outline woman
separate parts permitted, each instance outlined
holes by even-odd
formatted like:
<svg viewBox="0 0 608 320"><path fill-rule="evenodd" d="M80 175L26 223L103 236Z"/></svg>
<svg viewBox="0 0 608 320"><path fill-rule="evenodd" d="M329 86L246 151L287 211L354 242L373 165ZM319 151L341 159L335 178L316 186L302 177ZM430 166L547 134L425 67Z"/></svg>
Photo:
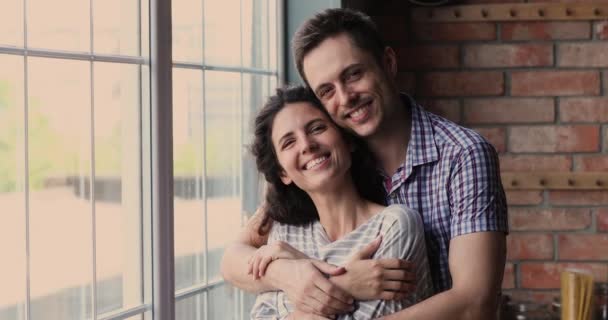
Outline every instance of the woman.
<svg viewBox="0 0 608 320"><path fill-rule="evenodd" d="M335 265L345 265L351 254L360 250L375 239L382 243L372 258L397 258L409 260L417 267L416 273L417 287L415 292L404 300L377 300L357 301L352 313L340 315L338 319L370 319L395 312L429 296L432 292L421 218L418 214L400 205L384 206L384 195L380 178L376 173L373 162L363 143L341 130L334 124L312 92L303 87L292 87L277 90L257 116L255 124L255 138L252 148L258 168L268 183L265 216L259 228L260 233L270 232L268 244L257 250L250 259L250 272L256 277L263 276L266 267L276 259L299 259L306 258L322 260ZM295 309L283 291L260 293L251 312L252 319L305 319L308 315L301 314ZM353 297L357 297L357 292L349 292Z"/></svg>

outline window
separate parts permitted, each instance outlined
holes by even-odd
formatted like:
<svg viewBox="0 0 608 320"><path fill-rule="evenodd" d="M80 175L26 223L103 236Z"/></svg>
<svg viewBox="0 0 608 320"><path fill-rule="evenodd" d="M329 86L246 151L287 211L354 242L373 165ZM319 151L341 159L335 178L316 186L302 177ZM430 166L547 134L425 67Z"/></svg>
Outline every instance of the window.
<svg viewBox="0 0 608 320"><path fill-rule="evenodd" d="M0 279L0 320L151 319L153 286L151 249L153 240L151 200L154 196L150 174L152 142L150 128L149 4L147 0L5 0L0 13L0 207L3 213L0 228L0 253L3 257ZM250 297L224 283L219 275L219 260L233 232L258 205L258 177L246 147L249 142L252 117L279 80L279 38L280 0L173 0L173 128L175 301L176 319L246 319Z"/></svg>

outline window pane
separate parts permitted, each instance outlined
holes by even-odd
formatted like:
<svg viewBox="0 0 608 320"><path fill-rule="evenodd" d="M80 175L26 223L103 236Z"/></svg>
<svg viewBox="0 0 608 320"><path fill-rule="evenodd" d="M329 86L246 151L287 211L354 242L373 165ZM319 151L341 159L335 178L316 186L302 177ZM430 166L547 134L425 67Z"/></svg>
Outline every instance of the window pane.
<svg viewBox="0 0 608 320"><path fill-rule="evenodd" d="M172 0L173 58L176 61L202 63L202 45L203 35L202 0Z"/></svg>
<svg viewBox="0 0 608 320"><path fill-rule="evenodd" d="M141 272L142 268L141 235L141 190L140 181L141 167L140 162L141 152L140 143L138 66L134 65L105 63L95 63L94 76L94 84L95 112L94 116L95 132L95 189L96 233L97 311L100 314L141 304L142 300Z"/></svg>
<svg viewBox="0 0 608 320"><path fill-rule="evenodd" d="M139 0L104 0L102 1L93 1L94 45L94 50L96 53L129 55L138 55L138 6Z"/></svg>
<svg viewBox="0 0 608 320"><path fill-rule="evenodd" d="M83 319L91 316L91 309L92 247L90 190L89 186L91 161L90 92L89 63L85 62L38 58L30 58L29 63L29 107L28 111L29 159L31 271L31 303L32 319L58 320Z"/></svg>
<svg viewBox="0 0 608 320"><path fill-rule="evenodd" d="M238 294L237 290L228 285L222 285L209 290L209 315L208 319L218 319L233 320L240 319L240 316L237 311L238 309L239 311ZM244 310L245 316L245 320L249 318L248 310Z"/></svg>
<svg viewBox="0 0 608 320"><path fill-rule="evenodd" d="M23 47L23 0L2 0L2 10L0 10L0 44Z"/></svg>
<svg viewBox="0 0 608 320"><path fill-rule="evenodd" d="M269 17L267 16L268 8L268 1L244 1L243 6L242 35L243 41L243 65L247 67L262 68L268 68L269 53L268 30L268 25Z"/></svg>
<svg viewBox="0 0 608 320"><path fill-rule="evenodd" d="M205 319L204 314L205 316L205 297L206 293L196 295L176 301L175 306L175 320L198 320ZM208 318L211 319L224 319L221 317L219 318Z"/></svg>
<svg viewBox="0 0 608 320"><path fill-rule="evenodd" d="M205 208L203 198L203 142L204 134L202 109L203 105L202 84L202 71L183 69L174 69L173 78L173 126L174 168L174 220L175 272L176 290L204 282L205 221L204 216Z"/></svg>
<svg viewBox="0 0 608 320"><path fill-rule="evenodd" d="M240 17L240 0L225 0L221 1L205 1L204 16L205 58L205 63L215 65L230 65L228 66L240 65L241 54L240 37L241 22Z"/></svg>
<svg viewBox="0 0 608 320"><path fill-rule="evenodd" d="M277 0L269 0L269 14L268 18L269 30L269 69L275 71L278 69L277 62L279 52L277 43L278 37L278 28L277 24L278 16Z"/></svg>
<svg viewBox="0 0 608 320"><path fill-rule="evenodd" d="M28 46L38 48L80 51L88 52L90 48L90 18L89 1L75 0L56 0L52 1L44 0L28 0L27 5L28 15L27 19L28 23Z"/></svg>
<svg viewBox="0 0 608 320"><path fill-rule="evenodd" d="M208 274L210 281L219 276L219 262L225 245L232 240L235 234L234 228L241 225L241 199L240 180L241 156L244 151L241 137L242 133L241 116L241 75L236 73L216 72L205 72L205 110L206 164L207 174L206 189L207 203L209 266Z"/></svg>
<svg viewBox="0 0 608 320"><path fill-rule="evenodd" d="M24 163L25 159L24 140L24 123L23 58L18 56L0 55L0 120L0 204L2 220L0 224L0 253L2 257L2 272L0 272L0 281L2 289L0 289L0 320L19 320L24 319L24 303L26 296L26 260L25 251L26 247L25 222Z"/></svg>

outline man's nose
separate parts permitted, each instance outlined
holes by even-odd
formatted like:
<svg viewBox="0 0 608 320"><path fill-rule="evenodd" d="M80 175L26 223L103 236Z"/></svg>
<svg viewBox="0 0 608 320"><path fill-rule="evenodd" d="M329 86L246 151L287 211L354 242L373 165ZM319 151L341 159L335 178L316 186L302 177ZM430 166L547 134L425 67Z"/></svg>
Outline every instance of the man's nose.
<svg viewBox="0 0 608 320"><path fill-rule="evenodd" d="M338 102L340 106L348 106L351 102L353 99L355 95L353 91L348 88L347 86L341 85L342 86L338 86L336 90L337 96L339 100Z"/></svg>

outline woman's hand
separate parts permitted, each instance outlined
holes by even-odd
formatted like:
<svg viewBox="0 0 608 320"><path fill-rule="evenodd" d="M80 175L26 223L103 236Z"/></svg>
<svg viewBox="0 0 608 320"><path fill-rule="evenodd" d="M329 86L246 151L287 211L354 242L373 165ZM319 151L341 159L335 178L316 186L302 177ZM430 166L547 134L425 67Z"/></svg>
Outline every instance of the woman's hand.
<svg viewBox="0 0 608 320"><path fill-rule="evenodd" d="M249 264L248 274L252 274L256 280L264 276L269 263L277 259L307 259L308 257L303 253L294 248L286 242L278 241L271 244L262 246L253 253L248 262Z"/></svg>
<svg viewBox="0 0 608 320"><path fill-rule="evenodd" d="M344 267L347 273L329 278L331 282L348 292L357 300L374 300L378 299L387 300L400 300L415 291L415 276L412 264L404 260L398 259L385 259L371 260L370 258L379 247L382 238L378 237L364 248L352 256Z"/></svg>

